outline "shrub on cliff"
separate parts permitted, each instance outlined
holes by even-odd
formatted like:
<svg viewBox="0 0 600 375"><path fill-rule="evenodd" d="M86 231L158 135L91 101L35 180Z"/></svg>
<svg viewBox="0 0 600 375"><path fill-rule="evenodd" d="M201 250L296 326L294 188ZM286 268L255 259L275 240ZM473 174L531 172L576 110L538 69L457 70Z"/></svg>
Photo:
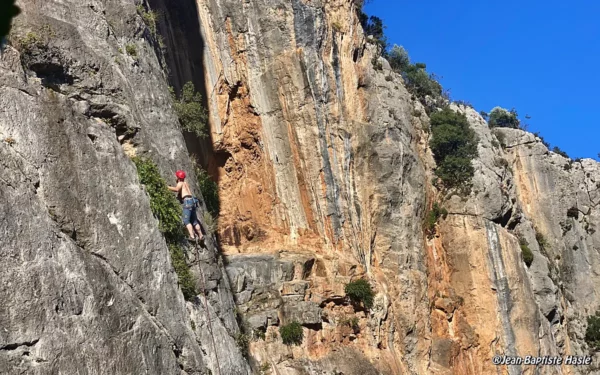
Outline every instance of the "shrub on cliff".
<svg viewBox="0 0 600 375"><path fill-rule="evenodd" d="M488 123L490 127L504 127L518 129L520 128L520 122L518 119L518 114L514 108L509 111L503 108L499 107L495 107L489 114L489 118Z"/></svg>
<svg viewBox="0 0 600 375"><path fill-rule="evenodd" d="M178 278L179 285L184 296L185 300L192 300L197 294L193 277L185 259L184 250L179 246L175 244L170 244L168 245L172 263Z"/></svg>
<svg viewBox="0 0 600 375"><path fill-rule="evenodd" d="M285 345L300 345L303 340L303 333L302 326L296 320L286 325L280 326L279 330L282 340Z"/></svg>
<svg viewBox="0 0 600 375"><path fill-rule="evenodd" d="M206 128L207 114L205 109L202 104L202 97L200 93L196 92L194 84L190 81L185 84L178 98L175 94L172 88L170 89L173 102L174 109L179 119L180 125L183 130L195 133L198 137L203 138L207 137Z"/></svg>
<svg viewBox="0 0 600 375"><path fill-rule="evenodd" d="M430 119L431 125L432 137L430 141L430 146L437 164L435 172L447 188L465 188L470 186L470 182L474 174L474 169L471 162L478 155L477 148L477 139L475 133L470 127L465 115L455 112L448 108L444 108L443 110L432 114Z"/></svg>
<svg viewBox="0 0 600 375"><path fill-rule="evenodd" d="M373 36L375 44L379 45L382 51L385 51L387 47L387 38L384 33L385 26L380 18L376 16L369 16L363 12L359 10L358 17L363 28L365 36Z"/></svg>
<svg viewBox="0 0 600 375"><path fill-rule="evenodd" d="M136 157L132 159L136 166L139 178L150 198L150 206L154 215L159 221L159 228L168 240L174 242L182 236L182 226L180 217L181 209L174 195L167 189L167 185L165 181L161 176L156 165L150 160Z"/></svg>
<svg viewBox="0 0 600 375"><path fill-rule="evenodd" d="M533 253L530 249L527 242L524 238L519 238L519 243L521 250L522 254L522 258L525 263L527 267L530 267L533 261L534 257Z"/></svg>
<svg viewBox="0 0 600 375"><path fill-rule="evenodd" d="M552 149L552 153L553 152L562 156L566 158L570 158L568 154L564 151L562 150L557 146L556 146Z"/></svg>
<svg viewBox="0 0 600 375"><path fill-rule="evenodd" d="M413 94L422 99L426 96L430 96L435 98L442 96L442 87L437 81L435 76L426 72L426 64L422 63L411 64L409 55L403 46L394 45L390 51L386 56L393 70L401 74L405 82L407 89Z"/></svg>
<svg viewBox="0 0 600 375"><path fill-rule="evenodd" d="M435 227L440 217L446 218L448 212L445 208L441 208L437 202L434 203L432 208L427 214L425 223L426 231L429 236L433 236L435 233Z"/></svg>
<svg viewBox="0 0 600 375"><path fill-rule="evenodd" d="M374 293L370 284L366 279L360 279L349 283L345 287L345 292L352 302L357 303L357 304L362 303L366 309L370 309L373 305L374 297L375 293Z"/></svg>
<svg viewBox="0 0 600 375"><path fill-rule="evenodd" d="M587 321L588 325L586 330L585 339L586 342L592 349L597 351L600 350L600 311L596 311L595 315L588 316Z"/></svg>

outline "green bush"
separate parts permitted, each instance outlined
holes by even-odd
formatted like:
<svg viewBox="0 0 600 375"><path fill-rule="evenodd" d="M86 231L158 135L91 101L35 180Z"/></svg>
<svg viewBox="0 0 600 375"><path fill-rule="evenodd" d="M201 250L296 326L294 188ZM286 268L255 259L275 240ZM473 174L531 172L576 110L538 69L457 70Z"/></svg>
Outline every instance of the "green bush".
<svg viewBox="0 0 600 375"><path fill-rule="evenodd" d="M465 115L457 113L446 107L441 111L432 114L430 118L432 133L432 137L430 141L430 146L437 164L435 172L447 188L464 188L470 185L470 181L474 174L474 169L471 162L478 155L476 135L469 125Z"/></svg>
<svg viewBox="0 0 600 375"><path fill-rule="evenodd" d="M533 261L534 257L532 252L527 245L520 245L522 253L522 258L525 263L527 267L530 267Z"/></svg>
<svg viewBox="0 0 600 375"><path fill-rule="evenodd" d="M135 58L136 56L137 58L137 47L133 44L127 44L125 48L127 54Z"/></svg>
<svg viewBox="0 0 600 375"><path fill-rule="evenodd" d="M365 36L373 36L375 43L380 47L382 51L385 51L387 47L387 38L384 33L385 26L380 18L375 16L369 16L363 12L359 10L358 17L363 28Z"/></svg>
<svg viewBox="0 0 600 375"><path fill-rule="evenodd" d="M353 330L356 333L360 332L359 320L358 317L353 316L355 317L341 319L339 324L342 326L347 326Z"/></svg>
<svg viewBox="0 0 600 375"><path fill-rule="evenodd" d="M290 323L279 327L279 330L282 340L285 345L300 345L304 339L302 327L296 320Z"/></svg>
<svg viewBox="0 0 600 375"><path fill-rule="evenodd" d="M425 222L426 226L426 231L429 235L433 235L435 232L435 226L437 223L439 218L441 217L445 219L448 213L448 211L444 208L440 208L437 202L434 203L432 208L427 214Z"/></svg>
<svg viewBox="0 0 600 375"><path fill-rule="evenodd" d="M556 146L552 149L552 153L553 152L562 156L566 158L570 158L568 154L564 151L562 150L557 146Z"/></svg>
<svg viewBox="0 0 600 375"><path fill-rule="evenodd" d="M187 264L185 259L184 250L178 245L172 243L168 245L173 266L178 276L179 285L184 296L185 300L192 300L197 294L193 277Z"/></svg>
<svg viewBox="0 0 600 375"><path fill-rule="evenodd" d="M387 58L393 71L402 72L406 70L410 65L410 58L407 51L405 50L403 46L399 46L395 44L394 45L388 54Z"/></svg>
<svg viewBox="0 0 600 375"><path fill-rule="evenodd" d="M137 5L137 10L153 36L156 36L157 32L157 27L158 13L154 11L151 10L147 11L146 10L142 4Z"/></svg>
<svg viewBox="0 0 600 375"><path fill-rule="evenodd" d="M594 350L596 351L600 350L600 311L596 311L595 315L588 316L587 321L588 325L586 330L585 339L586 343Z"/></svg>
<svg viewBox="0 0 600 375"><path fill-rule="evenodd" d="M249 350L249 342L250 342L249 338L246 334L240 333L236 336L236 343L242 354L245 358L248 358Z"/></svg>
<svg viewBox="0 0 600 375"><path fill-rule="evenodd" d="M413 94L422 99L426 96L430 96L436 98L442 96L442 87L437 81L435 75L426 73L426 64L420 63L411 64L409 55L403 46L394 45L390 51L386 56L393 70L401 74L405 82L406 88Z"/></svg>
<svg viewBox="0 0 600 375"><path fill-rule="evenodd" d="M196 92L194 85L190 80L183 87L178 99L177 97L171 88L171 93L174 105L174 109L179 119L181 127L183 130L195 133L199 137L204 139L207 135L206 130L207 114L205 109L202 104L202 97L200 93Z"/></svg>
<svg viewBox="0 0 600 375"><path fill-rule="evenodd" d="M541 232L539 232L536 228L536 241L537 241L541 251L548 250L550 247L550 245Z"/></svg>
<svg viewBox="0 0 600 375"><path fill-rule="evenodd" d="M357 303L362 303L365 308L369 309L373 306L374 298L375 293L374 293L370 284L366 279L360 279L349 283L345 285L345 292L352 302Z"/></svg>
<svg viewBox="0 0 600 375"><path fill-rule="evenodd" d="M518 119L518 114L514 108L509 111L503 108L499 107L494 107L490 113L488 122L490 127L504 127L518 129L520 128L520 122Z"/></svg>
<svg viewBox="0 0 600 375"><path fill-rule="evenodd" d="M151 160L138 157L132 159L136 166L139 178L150 198L150 203L151 209L154 215L159 221L159 228L169 242L175 242L181 238L183 234L183 228L181 222L181 208L175 196L167 189L167 185L165 181L161 176L156 165Z"/></svg>

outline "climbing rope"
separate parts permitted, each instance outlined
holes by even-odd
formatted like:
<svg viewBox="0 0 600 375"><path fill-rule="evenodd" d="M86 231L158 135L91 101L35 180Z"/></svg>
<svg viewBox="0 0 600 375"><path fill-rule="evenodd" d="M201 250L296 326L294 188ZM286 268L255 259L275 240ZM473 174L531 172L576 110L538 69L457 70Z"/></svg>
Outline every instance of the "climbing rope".
<svg viewBox="0 0 600 375"><path fill-rule="evenodd" d="M198 241L196 241L194 246L196 251L196 256L198 260L198 264L201 274L202 292L204 299L204 305L207 318L208 322L208 326L209 332L211 336L213 347L216 363L217 371L218 375L221 375L220 366L217 351L215 340L213 332L210 314L208 306L206 288L205 279L202 267L199 263L200 259L200 253L198 247Z"/></svg>

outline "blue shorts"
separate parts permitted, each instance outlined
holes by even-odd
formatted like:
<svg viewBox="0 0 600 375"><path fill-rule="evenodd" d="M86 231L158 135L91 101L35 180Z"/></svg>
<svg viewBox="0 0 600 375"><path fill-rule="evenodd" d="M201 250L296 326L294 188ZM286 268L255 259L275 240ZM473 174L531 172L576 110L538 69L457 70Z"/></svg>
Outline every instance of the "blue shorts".
<svg viewBox="0 0 600 375"><path fill-rule="evenodd" d="M192 224L193 225L199 225L196 212L196 202L194 198L185 198L183 201L183 211L182 218L184 225Z"/></svg>

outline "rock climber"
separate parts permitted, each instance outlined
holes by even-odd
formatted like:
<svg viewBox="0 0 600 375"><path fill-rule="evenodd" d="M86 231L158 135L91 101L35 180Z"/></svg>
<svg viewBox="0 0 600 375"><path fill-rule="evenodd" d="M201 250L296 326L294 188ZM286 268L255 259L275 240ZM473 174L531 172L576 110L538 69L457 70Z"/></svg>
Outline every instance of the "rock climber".
<svg viewBox="0 0 600 375"><path fill-rule="evenodd" d="M177 192L179 201L183 203L183 211L182 220L189 233L189 241L202 240L203 236L196 212L196 208L198 204L198 199L193 196L190 188L187 182L185 182L186 174L183 170L179 170L175 173L177 180L177 185L174 187L169 186L168 189L174 192ZM194 231L194 229L197 233L197 237Z"/></svg>

